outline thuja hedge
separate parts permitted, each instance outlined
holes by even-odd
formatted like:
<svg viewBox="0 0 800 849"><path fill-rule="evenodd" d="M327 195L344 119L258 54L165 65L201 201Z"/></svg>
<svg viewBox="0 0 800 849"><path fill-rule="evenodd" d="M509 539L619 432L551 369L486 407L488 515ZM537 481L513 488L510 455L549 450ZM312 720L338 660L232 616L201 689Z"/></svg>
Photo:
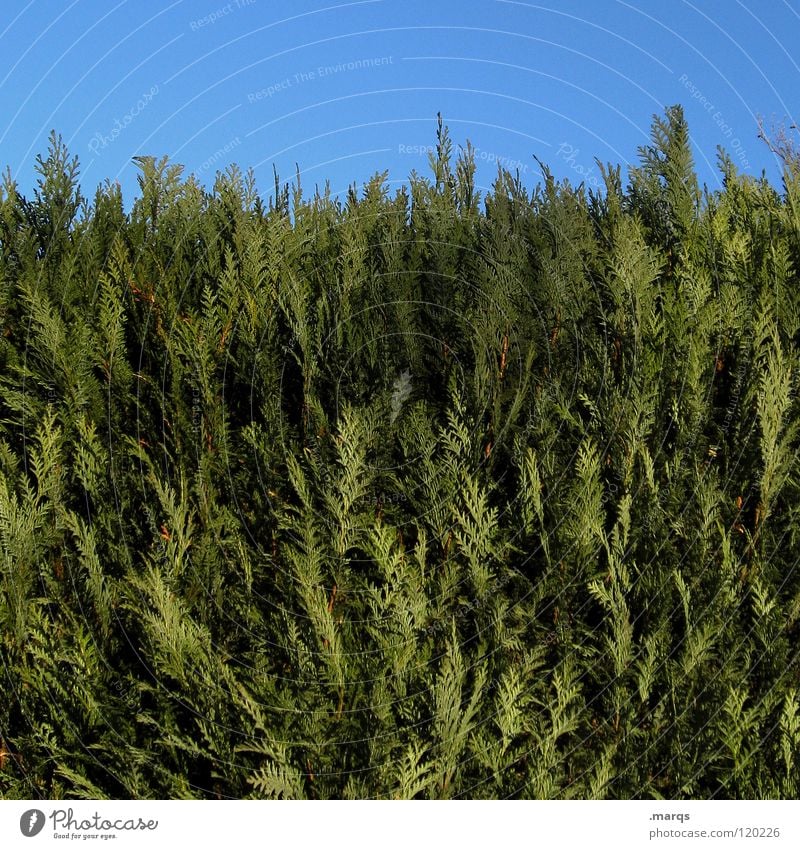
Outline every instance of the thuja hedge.
<svg viewBox="0 0 800 849"><path fill-rule="evenodd" d="M545 166L534 190L503 170L485 196L477 190L471 147L456 156L441 120L430 172L390 194L385 173L342 198L279 183L262 199L251 173L229 168L208 191L166 159L140 158L140 194L126 214L118 186L107 181L90 200L79 190L78 165L55 134L31 199L7 175L0 198L0 681L0 793L7 798L449 798L792 798L800 792L798 382L800 173L788 166L780 188L741 174L721 151L722 189L699 188L682 110L675 106L656 119L637 168L603 167L603 192L555 181Z"/></svg>

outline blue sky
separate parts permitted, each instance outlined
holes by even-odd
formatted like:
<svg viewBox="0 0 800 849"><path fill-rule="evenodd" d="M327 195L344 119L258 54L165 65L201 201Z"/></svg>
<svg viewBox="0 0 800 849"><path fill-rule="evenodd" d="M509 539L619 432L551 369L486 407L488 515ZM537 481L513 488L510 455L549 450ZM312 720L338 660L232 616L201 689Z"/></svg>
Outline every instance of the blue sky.
<svg viewBox="0 0 800 849"><path fill-rule="evenodd" d="M56 129L81 161L81 183L89 196L106 177L121 182L128 205L137 188L133 155L167 155L210 187L215 173L233 162L254 168L262 195L272 190L274 162L282 179L292 179L298 167L306 190L328 180L335 194L388 168L391 183L402 183L413 169L427 174L426 146L435 143L436 113L441 112L456 145L470 140L476 149L479 185L489 187L500 161L533 186L540 175L534 156L549 164L556 175L592 185L600 178L594 160L635 165L638 146L647 143L652 116L676 101L685 104L700 181L717 187L716 147L723 144L744 173L779 179L776 159L757 138L756 115L793 123L800 89L800 0L546 0L540 3L505 0L362 0L296 0L290 4L256 0L59 0L4 0L0 39L0 165L10 167L24 194L35 184L35 154L46 152L49 130Z"/></svg>

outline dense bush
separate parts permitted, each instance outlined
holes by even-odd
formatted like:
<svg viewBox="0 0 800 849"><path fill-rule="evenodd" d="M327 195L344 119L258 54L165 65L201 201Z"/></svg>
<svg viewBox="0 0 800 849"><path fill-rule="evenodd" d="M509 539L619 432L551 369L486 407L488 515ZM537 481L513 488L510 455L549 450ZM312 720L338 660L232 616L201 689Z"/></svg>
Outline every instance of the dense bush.
<svg viewBox="0 0 800 849"><path fill-rule="evenodd" d="M605 167L603 193L556 182L547 170L533 193L504 171L481 199L470 148L456 157L441 121L430 180L416 175L391 197L383 174L341 200L278 184L268 202L257 193L251 174L229 168L208 192L165 159L140 158L140 195L126 214L118 186L106 183L90 202L78 188L78 166L54 134L33 199L22 197L9 175L0 194L0 652L4 697L0 702L0 792L5 798L448 797L618 798L795 797L800 793L798 334L800 327L800 172L788 166L780 193L765 180L742 177L721 152L722 191L698 188L683 112L675 106L659 119L625 186L619 168Z"/></svg>

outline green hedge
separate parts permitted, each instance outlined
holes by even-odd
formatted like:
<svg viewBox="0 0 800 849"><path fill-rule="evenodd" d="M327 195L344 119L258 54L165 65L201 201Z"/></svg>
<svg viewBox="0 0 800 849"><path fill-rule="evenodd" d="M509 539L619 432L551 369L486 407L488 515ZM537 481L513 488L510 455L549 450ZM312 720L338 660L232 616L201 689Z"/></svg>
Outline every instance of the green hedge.
<svg viewBox="0 0 800 849"><path fill-rule="evenodd" d="M698 188L683 111L674 106L654 121L652 139L624 187L619 168L603 167L604 192L556 182L547 169L533 192L502 170L485 198L477 191L471 147L455 158L441 119L430 180L416 174L391 197L383 173L342 199L277 184L270 199L258 195L251 172L225 171L209 193L165 159L140 158L140 195L126 214L118 186L106 182L90 201L78 188L78 165L55 134L31 200L7 176L0 194L0 655L0 794L6 798L498 798L794 798L800 793L800 622L798 416L800 174L788 167L781 189L745 176L720 152L723 190Z"/></svg>

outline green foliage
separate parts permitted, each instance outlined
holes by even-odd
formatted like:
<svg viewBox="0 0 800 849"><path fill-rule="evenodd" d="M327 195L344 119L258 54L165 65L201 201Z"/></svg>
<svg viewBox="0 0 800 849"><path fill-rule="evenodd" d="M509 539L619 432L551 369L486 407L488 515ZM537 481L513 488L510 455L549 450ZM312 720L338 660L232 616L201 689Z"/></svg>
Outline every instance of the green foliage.
<svg viewBox="0 0 800 849"><path fill-rule="evenodd" d="M383 173L341 199L276 184L274 197L262 202L251 173L229 168L208 192L166 159L139 158L141 195L127 215L117 185L100 186L90 205L77 188L78 165L54 134L31 201L6 176L0 194L0 655L6 698L0 701L0 795L7 798L795 798L800 790L800 550L798 381L800 178L789 163L781 191L739 175L723 154L724 189L700 195L683 112L675 106L656 122L626 189L619 168L605 167L603 194L557 183L547 169L533 191L502 170L485 198L476 190L472 146L457 153L440 117L430 179L415 174L392 198Z"/></svg>

